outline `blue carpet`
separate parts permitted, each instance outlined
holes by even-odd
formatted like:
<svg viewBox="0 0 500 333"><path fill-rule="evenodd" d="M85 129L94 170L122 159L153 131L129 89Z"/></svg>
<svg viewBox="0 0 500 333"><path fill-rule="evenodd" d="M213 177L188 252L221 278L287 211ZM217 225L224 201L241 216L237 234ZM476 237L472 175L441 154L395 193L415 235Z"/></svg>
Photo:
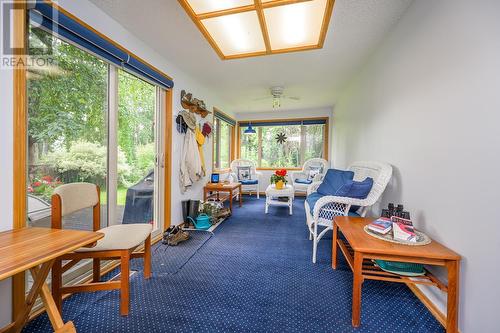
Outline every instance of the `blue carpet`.
<svg viewBox="0 0 500 333"><path fill-rule="evenodd" d="M212 233L204 231L189 231L190 235L190 239L188 241L181 243L176 246L168 246L159 242L152 247L152 271L156 274L160 275L165 274L177 274L182 268L201 248L212 236ZM133 260L131 264L131 270L139 271L143 271L143 264L142 260Z"/></svg>
<svg viewBox="0 0 500 333"><path fill-rule="evenodd" d="M217 228L212 237L196 232L193 239L177 247L167 248L160 246L153 253L153 278L144 281L141 274L134 274L131 280L131 299L130 316L124 317L119 316L119 292L115 291L76 294L65 301L63 307L64 320L73 320L79 332L444 332L441 326L405 285L375 281L366 281L363 286L361 328L351 328L351 306L352 274L344 260L340 257L338 270L330 268L331 238L320 242L317 265L311 262L312 245L305 224L303 199L297 198L294 204L294 216L289 216L286 207L271 206L268 214L264 215L264 199L245 198L243 208L235 208L233 216ZM23 332L51 332L50 325L45 314L30 322ZM132 266L142 268L139 261Z"/></svg>

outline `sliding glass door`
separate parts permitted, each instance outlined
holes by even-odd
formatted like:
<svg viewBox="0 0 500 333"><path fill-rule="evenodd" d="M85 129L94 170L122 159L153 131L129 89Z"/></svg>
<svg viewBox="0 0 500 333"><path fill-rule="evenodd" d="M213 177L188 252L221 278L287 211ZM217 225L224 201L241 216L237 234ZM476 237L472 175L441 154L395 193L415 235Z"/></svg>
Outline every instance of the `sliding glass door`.
<svg viewBox="0 0 500 333"><path fill-rule="evenodd" d="M116 184L117 188L115 218L117 223L150 223L157 229L158 216L155 216L155 203L157 194L155 190L157 181L159 148L158 139L160 132L156 130L159 122L157 118L158 94L159 88L122 70L118 70L118 115L117 138L117 175Z"/></svg>
<svg viewBox="0 0 500 333"><path fill-rule="evenodd" d="M27 157L28 181L27 188L28 226L50 227L51 197L55 188L63 184L75 182L90 182L99 185L101 190L101 197L106 197L108 173L108 107L107 103L108 87L108 64L94 56L76 47L57 38L41 29L32 27L29 32L29 48L31 57L43 59L43 48L50 49L55 60L51 65L31 66L27 71L28 121L28 148ZM64 217L64 227L75 229L92 230L91 208ZM101 210L102 225L107 226L107 210L104 203ZM45 63L41 60L34 63Z"/></svg>
<svg viewBox="0 0 500 333"><path fill-rule="evenodd" d="M38 27L30 26L28 36L30 57L41 60L31 62L42 66L31 66L27 72L28 122L27 183L27 226L38 227L51 227L51 196L58 186L75 182L88 182L100 186L101 214L101 227L125 223L152 223L155 234L161 231L161 202L164 191L163 186L163 127L162 112L165 93L161 88L100 59L96 56L65 41ZM92 209L88 208L63 217L63 228L87 230L92 230ZM89 272L90 264L84 262L65 273L65 281L79 279ZM49 64L43 59L48 52L52 60Z"/></svg>

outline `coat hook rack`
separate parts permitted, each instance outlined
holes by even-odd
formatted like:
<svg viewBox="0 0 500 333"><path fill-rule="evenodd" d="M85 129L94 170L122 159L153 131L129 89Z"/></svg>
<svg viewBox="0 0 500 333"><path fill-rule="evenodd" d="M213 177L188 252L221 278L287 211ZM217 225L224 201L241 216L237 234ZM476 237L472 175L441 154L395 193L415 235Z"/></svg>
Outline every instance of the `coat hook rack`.
<svg viewBox="0 0 500 333"><path fill-rule="evenodd" d="M181 94L181 104L183 108L188 110L193 113L198 114L203 118L204 118L211 112L207 110L204 101L196 98L193 98L191 93L186 93L186 91L182 89Z"/></svg>

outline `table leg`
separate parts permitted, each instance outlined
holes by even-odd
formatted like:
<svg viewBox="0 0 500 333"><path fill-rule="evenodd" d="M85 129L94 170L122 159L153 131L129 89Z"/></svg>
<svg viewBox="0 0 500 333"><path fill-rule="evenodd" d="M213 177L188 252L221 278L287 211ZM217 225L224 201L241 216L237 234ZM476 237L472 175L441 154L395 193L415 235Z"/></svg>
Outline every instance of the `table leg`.
<svg viewBox="0 0 500 333"><path fill-rule="evenodd" d="M458 309L459 291L459 260L451 260L446 262L446 265L448 273L448 282L447 301L447 305L446 332L450 333L454 333L458 332L458 315L459 307Z"/></svg>
<svg viewBox="0 0 500 333"><path fill-rule="evenodd" d="M239 207L242 207L242 187L243 186L239 185Z"/></svg>
<svg viewBox="0 0 500 333"><path fill-rule="evenodd" d="M289 203L289 215L292 215L293 213L293 201L291 197L289 197L289 198L288 201L289 199L288 205Z"/></svg>
<svg viewBox="0 0 500 333"><path fill-rule="evenodd" d="M336 269L337 267L337 260L338 246L337 242L338 236L338 227L335 222L334 220L333 223L333 227L332 246L332 254L331 265L333 269Z"/></svg>
<svg viewBox="0 0 500 333"><path fill-rule="evenodd" d="M207 190L208 189L204 188L203 195L203 201L205 202L207 198Z"/></svg>
<svg viewBox="0 0 500 333"><path fill-rule="evenodd" d="M40 268L35 267L30 270L34 281L32 288L30 290L26 299L23 311L18 315L15 321L8 330L10 332L21 332L28 319L29 315L38 295L40 295L47 311L50 320L55 332L76 332L76 331L72 322L64 323L48 287L45 282L54 260L51 260L41 265Z"/></svg>
<svg viewBox="0 0 500 333"><path fill-rule="evenodd" d="M363 280L362 273L362 267L363 255L359 251L354 253L353 278L353 283L352 306L352 326L357 328L360 324L361 308L361 293Z"/></svg>
<svg viewBox="0 0 500 333"><path fill-rule="evenodd" d="M233 196L232 198L233 193L232 190L229 190L230 195L229 200L230 210L232 213L233 208L232 210L233 200Z"/></svg>

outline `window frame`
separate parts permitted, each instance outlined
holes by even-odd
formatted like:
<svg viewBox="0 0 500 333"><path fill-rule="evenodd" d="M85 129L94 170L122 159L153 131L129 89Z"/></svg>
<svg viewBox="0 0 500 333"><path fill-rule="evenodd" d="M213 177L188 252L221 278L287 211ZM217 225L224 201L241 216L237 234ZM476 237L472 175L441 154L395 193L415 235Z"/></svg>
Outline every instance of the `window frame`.
<svg viewBox="0 0 500 333"><path fill-rule="evenodd" d="M321 120L325 120L323 135L324 144L323 147L323 158L328 161L329 159L329 117L310 117L308 118L299 118L277 119L238 120L236 125L237 131L237 147L236 151L237 155L237 159L241 158L241 146L242 148L241 139L242 141L241 132L241 123L271 123L275 122L298 121ZM291 170L302 170L303 164L298 167L289 167L285 166L281 167L261 167L257 166L256 170L271 171L282 169ZM255 128L258 129L258 127Z"/></svg>
<svg viewBox="0 0 500 333"><path fill-rule="evenodd" d="M229 165L235 158L235 132L238 125L237 121L232 117L228 115L217 108L215 106L213 109L213 127L218 130L221 126L216 126L216 121L220 122L222 121L226 123L230 128L230 136L229 141L230 145L229 150ZM216 168L216 154L215 145L217 138L217 134L214 129L212 139L212 172L217 173L227 173L231 172L230 166L227 168ZM230 119L234 120L237 125L233 125L227 122L223 119L216 117L216 113L219 113Z"/></svg>

